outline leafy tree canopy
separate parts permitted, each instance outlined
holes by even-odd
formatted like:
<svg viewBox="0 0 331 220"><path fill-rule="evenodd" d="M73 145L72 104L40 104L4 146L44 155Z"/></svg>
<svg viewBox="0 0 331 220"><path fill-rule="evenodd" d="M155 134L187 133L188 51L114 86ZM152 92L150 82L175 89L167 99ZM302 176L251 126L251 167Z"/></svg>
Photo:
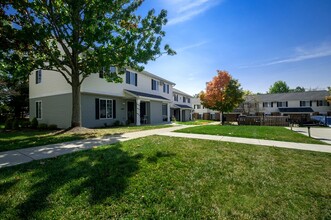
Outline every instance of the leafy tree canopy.
<svg viewBox="0 0 331 220"><path fill-rule="evenodd" d="M86 77L93 73L103 71L108 82L121 82L122 78L119 75L124 73L123 68L129 67L138 70L142 70L144 65L150 60L154 60L163 54L174 55L175 53L167 44L161 50L161 42L166 33L161 29L166 23L167 12L163 9L157 16L154 10L150 10L145 18L135 13L144 0L114 0L110 1L98 0L50 0L46 1L40 0L33 1L23 0L5 0L0 3L0 16L1 20L0 27L1 32L0 41L5 47L1 48L1 56L11 67L20 66L28 71L21 71L21 75L38 67L43 69L54 70L61 74L72 87L72 98L73 102L72 111L72 126L80 126L80 87ZM110 70L112 66L118 67L116 72Z"/></svg>
<svg viewBox="0 0 331 220"><path fill-rule="evenodd" d="M240 103L244 101L243 97L244 93L242 89L238 80L233 79L231 75L227 71L223 71L217 70L218 75L214 77L212 81L207 84L206 92L201 92L200 97L202 105L210 109L222 112L231 112L234 108L238 107ZM224 123L222 116L222 124Z"/></svg>
<svg viewBox="0 0 331 220"><path fill-rule="evenodd" d="M285 81L278 81L274 83L269 89L269 93L288 93L290 91L289 87L286 83Z"/></svg>

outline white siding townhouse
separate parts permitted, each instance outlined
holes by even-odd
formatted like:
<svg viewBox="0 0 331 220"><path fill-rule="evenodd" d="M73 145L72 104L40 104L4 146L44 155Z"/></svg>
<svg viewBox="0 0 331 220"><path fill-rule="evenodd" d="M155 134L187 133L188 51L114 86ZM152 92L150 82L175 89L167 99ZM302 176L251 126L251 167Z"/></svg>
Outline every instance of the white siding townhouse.
<svg viewBox="0 0 331 220"><path fill-rule="evenodd" d="M174 88L173 89L173 102L171 108L171 115L178 121L188 121L192 119L192 104L191 102L192 96L185 93L181 91Z"/></svg>
<svg viewBox="0 0 331 220"><path fill-rule="evenodd" d="M171 119L170 108L180 111L187 109L173 104L173 88L175 83L155 75L146 71L138 72L131 70L127 70L123 77L123 83L110 83L106 81L101 73L92 74L86 78L81 87L81 108L82 126L87 127L99 127L112 125L116 121L126 124L136 124L134 125L169 123ZM55 124L60 128L67 128L71 126L72 104L72 99L71 88L62 75L54 71L46 70L37 70L30 75L29 82L29 88L30 118L36 117L40 123ZM185 117L182 120L188 119L184 113Z"/></svg>
<svg viewBox="0 0 331 220"><path fill-rule="evenodd" d="M328 91L324 90L319 91L296 92L290 93L266 94L250 95L245 97L245 101L236 109L233 112L225 114L226 118L230 116L249 115L255 115L259 114L268 115L278 115L289 116L294 119L299 120L308 120L311 115L331 115L331 108L330 103L326 102L325 97L329 95ZM209 119L214 119L212 115L217 115L218 112L213 111L203 107L201 104L199 99L193 99L194 112L203 117L203 115L209 113L210 116Z"/></svg>

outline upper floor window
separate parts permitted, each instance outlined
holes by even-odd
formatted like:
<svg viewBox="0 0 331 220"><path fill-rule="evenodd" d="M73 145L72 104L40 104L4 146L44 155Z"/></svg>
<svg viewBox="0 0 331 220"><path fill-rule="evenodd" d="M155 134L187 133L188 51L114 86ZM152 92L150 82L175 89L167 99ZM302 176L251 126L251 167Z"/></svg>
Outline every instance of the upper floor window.
<svg viewBox="0 0 331 220"><path fill-rule="evenodd" d="M104 78L105 74L106 74L106 70L104 66L99 73L99 78ZM116 67L111 66L110 69L110 73L116 73Z"/></svg>
<svg viewBox="0 0 331 220"><path fill-rule="evenodd" d="M190 103L190 98L187 98L187 102Z"/></svg>
<svg viewBox="0 0 331 220"><path fill-rule="evenodd" d="M36 84L37 84L41 83L42 77L42 70L37 70L36 73Z"/></svg>
<svg viewBox="0 0 331 220"><path fill-rule="evenodd" d="M42 119L42 102L40 101L36 101L36 118L38 119Z"/></svg>
<svg viewBox="0 0 331 220"><path fill-rule="evenodd" d="M126 83L129 84L137 86L137 74L129 71L126 71Z"/></svg>
<svg viewBox="0 0 331 220"><path fill-rule="evenodd" d="M277 102L277 107L288 107L288 102L287 101L285 102Z"/></svg>
<svg viewBox="0 0 331 220"><path fill-rule="evenodd" d="M263 102L263 107L273 107L273 102Z"/></svg>
<svg viewBox="0 0 331 220"><path fill-rule="evenodd" d="M312 101L300 101L300 107L311 106L312 106Z"/></svg>
<svg viewBox="0 0 331 220"><path fill-rule="evenodd" d="M159 89L159 82L156 80L152 79L151 82L151 86L152 90L154 90L158 91Z"/></svg>
<svg viewBox="0 0 331 220"><path fill-rule="evenodd" d="M163 83L163 92L169 94L169 84Z"/></svg>
<svg viewBox="0 0 331 220"><path fill-rule="evenodd" d="M317 100L317 104L316 102L317 106L330 106L330 102L329 104L326 100Z"/></svg>
<svg viewBox="0 0 331 220"><path fill-rule="evenodd" d="M178 94L174 94L173 97L174 95L174 101L178 101Z"/></svg>
<svg viewBox="0 0 331 220"><path fill-rule="evenodd" d="M194 105L194 109L201 109L201 105Z"/></svg>
<svg viewBox="0 0 331 220"><path fill-rule="evenodd" d="M186 103L186 97L183 96L183 102Z"/></svg>

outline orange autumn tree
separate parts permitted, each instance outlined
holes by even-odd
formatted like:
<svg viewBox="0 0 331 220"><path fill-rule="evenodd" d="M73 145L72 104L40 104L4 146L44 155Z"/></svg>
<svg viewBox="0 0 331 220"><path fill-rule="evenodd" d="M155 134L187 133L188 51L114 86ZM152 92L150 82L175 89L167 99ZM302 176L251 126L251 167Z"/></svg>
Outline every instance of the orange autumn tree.
<svg viewBox="0 0 331 220"><path fill-rule="evenodd" d="M224 123L223 116L223 112L231 112L234 108L238 107L240 103L244 101L243 97L244 93L238 80L232 78L232 77L227 71L223 71L217 70L218 75L214 77L213 80L208 83L206 88L206 92L201 91L200 95L200 99L203 106L216 111L220 111L222 116L221 118L222 126Z"/></svg>

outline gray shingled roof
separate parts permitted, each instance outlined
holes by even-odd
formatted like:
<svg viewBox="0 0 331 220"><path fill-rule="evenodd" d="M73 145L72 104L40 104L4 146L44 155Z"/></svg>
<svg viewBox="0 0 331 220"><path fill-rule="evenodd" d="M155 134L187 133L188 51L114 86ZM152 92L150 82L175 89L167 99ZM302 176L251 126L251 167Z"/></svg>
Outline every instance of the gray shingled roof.
<svg viewBox="0 0 331 220"><path fill-rule="evenodd" d="M175 104L175 106L178 106L180 108L188 108L190 109L193 108L187 105Z"/></svg>
<svg viewBox="0 0 331 220"><path fill-rule="evenodd" d="M128 90L124 90L126 91L133 94L137 96L151 98L160 99L169 101L170 100L166 98L161 96L152 94L146 93L136 91Z"/></svg>
<svg viewBox="0 0 331 220"><path fill-rule="evenodd" d="M250 100L250 101L256 97L257 101L262 102L268 102L287 101L299 100L302 101L309 101L324 100L325 96L329 96L329 92L325 90L320 90L322 91L313 91L301 92L283 93L269 94L265 94L251 95L246 97L246 100Z"/></svg>

